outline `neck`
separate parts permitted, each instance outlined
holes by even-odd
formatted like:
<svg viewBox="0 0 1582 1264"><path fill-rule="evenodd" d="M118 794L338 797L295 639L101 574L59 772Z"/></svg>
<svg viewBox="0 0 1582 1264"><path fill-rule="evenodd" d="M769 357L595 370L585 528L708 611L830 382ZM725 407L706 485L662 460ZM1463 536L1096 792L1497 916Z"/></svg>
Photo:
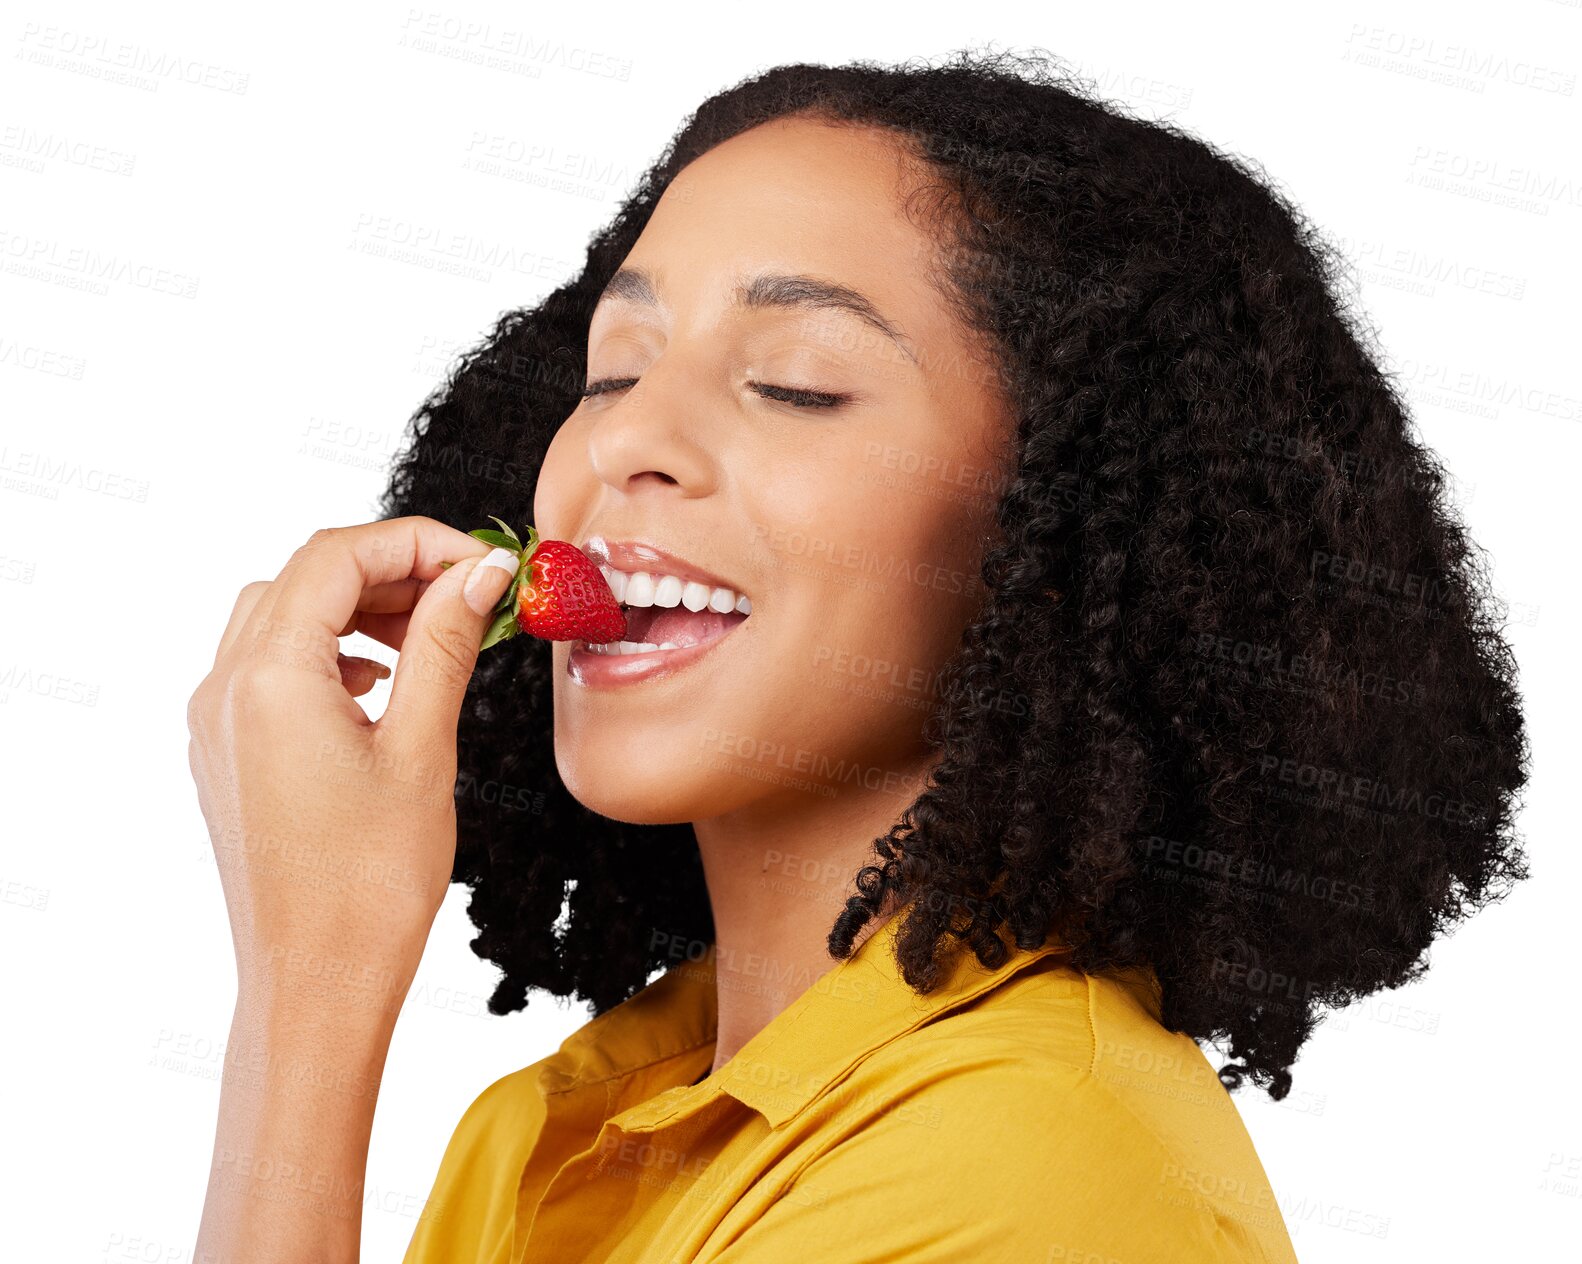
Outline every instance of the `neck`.
<svg viewBox="0 0 1582 1264"><path fill-rule="evenodd" d="M837 963L827 949L828 934L854 888L853 879L864 864L877 863L872 843L889 829L922 788L939 755L931 752L899 776L887 768L878 788L839 786L833 798L799 790L724 816L694 823L714 918L718 1032L711 1074ZM853 951L896 914L893 899L888 899L878 915L858 931Z"/></svg>

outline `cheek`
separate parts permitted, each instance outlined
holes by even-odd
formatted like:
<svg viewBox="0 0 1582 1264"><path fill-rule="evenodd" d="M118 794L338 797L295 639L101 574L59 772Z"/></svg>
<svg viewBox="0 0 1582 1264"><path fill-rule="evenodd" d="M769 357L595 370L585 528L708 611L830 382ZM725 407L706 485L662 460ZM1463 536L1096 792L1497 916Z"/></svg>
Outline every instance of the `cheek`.
<svg viewBox="0 0 1582 1264"><path fill-rule="evenodd" d="M973 513L950 499L919 493L914 487L892 486L870 489L864 498L866 534L863 556L869 566L861 586L863 618L860 647L876 660L889 659L901 688L913 689L921 679L934 677L953 651L982 591L978 575L980 532Z"/></svg>
<svg viewBox="0 0 1582 1264"><path fill-rule="evenodd" d="M571 510L578 484L574 447L567 438L569 423L559 430L550 443L539 471L532 508L532 523L544 538L564 538L571 529Z"/></svg>
<svg viewBox="0 0 1582 1264"><path fill-rule="evenodd" d="M876 761L914 744L927 708L937 700L938 673L955 649L979 599L983 504L971 494L948 495L936 477L904 477L883 465L883 453L864 445L806 466L782 465L773 482L774 495L757 505L767 580L776 594L777 632L770 671L776 683L775 726L795 728L799 738L821 749L864 747Z"/></svg>

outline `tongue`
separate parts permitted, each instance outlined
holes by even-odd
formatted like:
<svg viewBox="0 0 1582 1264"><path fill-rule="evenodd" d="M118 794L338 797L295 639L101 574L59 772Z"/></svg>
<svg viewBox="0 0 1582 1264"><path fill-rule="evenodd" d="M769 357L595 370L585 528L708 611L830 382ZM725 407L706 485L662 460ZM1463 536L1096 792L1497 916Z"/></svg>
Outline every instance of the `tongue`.
<svg viewBox="0 0 1582 1264"><path fill-rule="evenodd" d="M673 641L678 647L701 643L717 637L748 616L738 612L721 613L708 609L695 613L679 605L675 607L634 607L626 610L627 632L622 639L634 642L658 644Z"/></svg>

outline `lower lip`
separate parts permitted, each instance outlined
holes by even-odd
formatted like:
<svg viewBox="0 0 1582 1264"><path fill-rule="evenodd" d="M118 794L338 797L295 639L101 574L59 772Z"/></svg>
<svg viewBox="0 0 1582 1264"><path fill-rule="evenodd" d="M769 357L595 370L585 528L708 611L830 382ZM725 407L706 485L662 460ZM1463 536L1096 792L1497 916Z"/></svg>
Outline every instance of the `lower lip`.
<svg viewBox="0 0 1582 1264"><path fill-rule="evenodd" d="M569 655L567 673L577 683L594 688L610 688L633 684L674 674L699 661L732 637L750 618L734 624L721 634L703 642L674 649L619 655L594 652L587 649L582 641L574 642Z"/></svg>

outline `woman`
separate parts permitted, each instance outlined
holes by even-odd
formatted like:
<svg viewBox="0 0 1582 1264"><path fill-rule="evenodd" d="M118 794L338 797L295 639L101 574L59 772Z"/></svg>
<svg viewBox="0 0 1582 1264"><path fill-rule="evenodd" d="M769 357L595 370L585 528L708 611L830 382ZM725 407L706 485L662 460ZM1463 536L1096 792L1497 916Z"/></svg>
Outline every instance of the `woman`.
<svg viewBox="0 0 1582 1264"><path fill-rule="evenodd" d="M597 1015L555 1053L485 1089L456 1127L407 1261L1294 1260L1271 1188L1229 1096L1247 1078L1279 1100L1320 1011L1413 979L1434 936L1526 875L1511 816L1528 758L1513 669L1438 467L1335 300L1332 262L1295 210L1231 160L1170 128L1121 117L1032 60L963 54L944 66L777 67L705 102L589 251L582 273L533 309L509 313L420 411L377 523L317 533L270 583L248 585L191 708L194 770L211 828L272 844L224 850L241 984L200 1249L234 1257L353 1259L374 1091L394 1022L448 879L473 886L474 949L504 971L490 1008L518 1010L531 989L587 999ZM626 602L631 642L617 648L516 639L477 656L478 639L508 577L465 532L492 514L584 547ZM401 651L388 710L372 725L353 701L375 678L334 639L358 629ZM288 873L292 851L350 876L305 898ZM1224 1043L1231 1060L1215 1073L1196 1041Z"/></svg>

